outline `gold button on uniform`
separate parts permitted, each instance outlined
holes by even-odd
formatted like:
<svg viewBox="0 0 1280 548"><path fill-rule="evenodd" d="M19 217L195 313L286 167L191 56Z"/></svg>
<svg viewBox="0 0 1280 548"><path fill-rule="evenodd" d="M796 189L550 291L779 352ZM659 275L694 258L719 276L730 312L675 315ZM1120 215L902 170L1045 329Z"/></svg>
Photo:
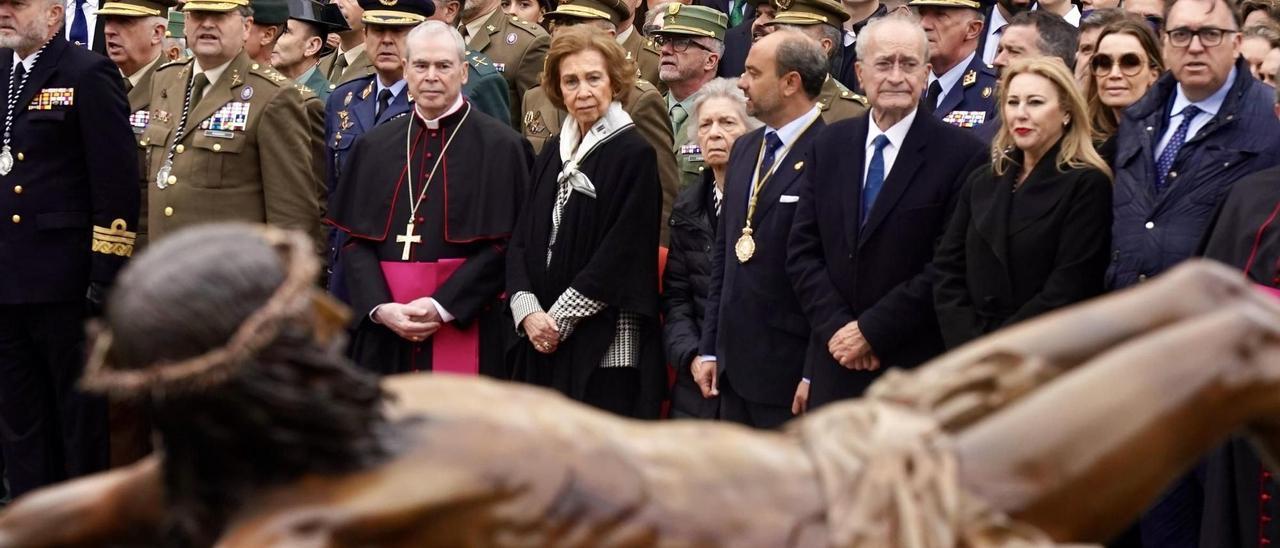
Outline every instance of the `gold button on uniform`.
<svg viewBox="0 0 1280 548"><path fill-rule="evenodd" d="M23 153L22 152L18 152L20 153L17 153L17 159L18 161L22 161L25 160L25 157Z"/></svg>
<svg viewBox="0 0 1280 548"><path fill-rule="evenodd" d="M180 144L178 144L175 149L175 153L179 154L183 153L185 149L184 145Z"/></svg>
<svg viewBox="0 0 1280 548"><path fill-rule="evenodd" d="M23 188L21 185L17 185L13 187L13 192L16 194L22 194L23 190Z"/></svg>
<svg viewBox="0 0 1280 548"><path fill-rule="evenodd" d="M11 217L12 222L16 224L21 222L21 216L16 214Z"/></svg>
<svg viewBox="0 0 1280 548"><path fill-rule="evenodd" d="M171 175L166 179L166 183L169 185L173 185L177 183L177 177L172 175Z"/></svg>
<svg viewBox="0 0 1280 548"><path fill-rule="evenodd" d="M163 212L166 217L170 217L173 215L174 211L172 207L165 207Z"/></svg>
<svg viewBox="0 0 1280 548"><path fill-rule="evenodd" d="M213 147L213 150L216 151L220 151L222 147L220 146L222 145L218 144L215 143Z"/></svg>

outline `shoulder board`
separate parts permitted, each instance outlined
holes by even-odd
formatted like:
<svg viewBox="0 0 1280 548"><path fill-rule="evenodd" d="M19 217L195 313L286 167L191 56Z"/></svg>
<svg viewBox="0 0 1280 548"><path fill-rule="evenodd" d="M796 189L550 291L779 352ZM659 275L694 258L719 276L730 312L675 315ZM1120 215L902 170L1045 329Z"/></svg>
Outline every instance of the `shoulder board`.
<svg viewBox="0 0 1280 548"><path fill-rule="evenodd" d="M313 98L319 99L317 95L309 88L299 83L295 83L294 86L299 92L304 100L309 100Z"/></svg>
<svg viewBox="0 0 1280 548"><path fill-rule="evenodd" d="M865 107L869 106L869 100L864 96L852 91L846 89L841 91L839 95L841 99L855 102Z"/></svg>
<svg viewBox="0 0 1280 548"><path fill-rule="evenodd" d="M251 74L261 77L280 87L286 86L292 80L270 67L256 63L253 63L249 66Z"/></svg>
<svg viewBox="0 0 1280 548"><path fill-rule="evenodd" d="M661 54L660 48L657 46L652 38L646 38L643 43L643 49L659 55Z"/></svg>
<svg viewBox="0 0 1280 548"><path fill-rule="evenodd" d="M184 66L192 62L193 58L188 58L186 59L178 60L165 63L156 68L157 72L165 70L171 68Z"/></svg>
<svg viewBox="0 0 1280 548"><path fill-rule="evenodd" d="M652 91L656 93L658 89L653 84L645 80L641 79L637 79L635 84L635 88L640 91L645 92Z"/></svg>
<svg viewBox="0 0 1280 548"><path fill-rule="evenodd" d="M974 85L977 81L978 74L976 70L970 69L964 73L962 77L962 85L964 88L968 88Z"/></svg>
<svg viewBox="0 0 1280 548"><path fill-rule="evenodd" d="M512 25L526 31L531 34L536 36L545 33L545 30L540 26L536 24L519 18L515 16L512 16L508 18Z"/></svg>

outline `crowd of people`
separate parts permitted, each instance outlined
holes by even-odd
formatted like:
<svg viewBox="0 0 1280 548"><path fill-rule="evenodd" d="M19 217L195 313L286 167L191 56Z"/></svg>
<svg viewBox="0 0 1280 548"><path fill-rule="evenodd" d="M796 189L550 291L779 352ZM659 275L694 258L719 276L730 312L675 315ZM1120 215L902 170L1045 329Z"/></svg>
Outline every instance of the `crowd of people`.
<svg viewBox="0 0 1280 548"><path fill-rule="evenodd" d="M998 329L1156 276L1189 257L1204 255L1230 263L1261 285L1280 286L1280 239L1270 227L1280 211L1280 93L1280 2L1222 0L996 0L698 0L693 3L619 0L183 0L0 0L0 73L6 100L0 158L0 375L0 464L9 496L134 460L150 451L149 420L133 407L80 392L86 334L128 257L186 227L213 222L263 223L308 233L327 268L319 283L351 309L349 356L372 376L427 371L479 375L548 387L589 405L627 417L721 420L769 430L820 406L860 396L886 369L914 367ZM1261 546L1278 538L1273 479L1245 443L1231 439L1162 497L1114 546Z"/></svg>

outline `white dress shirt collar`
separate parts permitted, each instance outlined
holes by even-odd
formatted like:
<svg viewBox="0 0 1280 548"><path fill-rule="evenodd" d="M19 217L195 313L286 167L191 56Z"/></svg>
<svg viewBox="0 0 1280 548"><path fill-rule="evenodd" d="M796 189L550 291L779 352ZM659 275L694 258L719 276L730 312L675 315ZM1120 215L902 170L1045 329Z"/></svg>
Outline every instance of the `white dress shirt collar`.
<svg viewBox="0 0 1280 548"><path fill-rule="evenodd" d="M777 129L770 128L766 128L766 135L770 132L776 133L782 143L782 151L788 150L811 123L821 115L821 111L816 104L807 112ZM782 156L777 157L780 160ZM780 150L779 154L783 154Z"/></svg>
<svg viewBox="0 0 1280 548"><path fill-rule="evenodd" d="M24 66L24 71L28 73L31 71L34 64L36 55L34 53L26 58L24 59L20 57L15 50L14 50L11 68L16 67L18 63L22 63Z"/></svg>
<svg viewBox="0 0 1280 548"><path fill-rule="evenodd" d="M986 33L986 40L983 51L983 62L988 65L992 63L995 57L1003 27L1008 23L1001 13L998 6L992 6L991 15L984 30Z"/></svg>
<svg viewBox="0 0 1280 548"><path fill-rule="evenodd" d="M376 89L375 98L379 95L383 89L389 89L392 93L393 100L400 95L403 90L407 87L407 80L401 79L389 86L383 84L380 77L375 77Z"/></svg>
<svg viewBox="0 0 1280 548"><path fill-rule="evenodd" d="M81 47L89 48L94 42L96 30L97 14L99 7L99 0L84 0L83 11L85 16L87 44L82 44ZM65 0L64 24L64 35L70 40L70 30L74 20L76 0Z"/></svg>
<svg viewBox="0 0 1280 548"><path fill-rule="evenodd" d="M1171 116L1177 116L1188 106L1193 104L1199 108L1203 114L1207 114L1206 120L1216 116L1237 76L1237 71L1234 67L1221 87L1211 95L1203 100L1196 102L1189 99L1185 94L1181 84L1176 85L1175 98L1171 112Z"/></svg>
<svg viewBox="0 0 1280 548"><path fill-rule="evenodd" d="M893 168L896 158L919 111L918 108L913 110L905 117L883 132L874 121L875 110L868 113L868 132L865 144L864 167L862 184L865 184L865 179L874 151L874 140L881 135L885 135L889 142L882 151L884 170L883 174L886 178Z"/></svg>
<svg viewBox="0 0 1280 548"><path fill-rule="evenodd" d="M951 90L961 78L972 62L977 53L976 50L956 65L946 72L939 76L936 76L931 72L929 76L929 84L936 80L940 82L941 92L937 99L939 103L945 97L949 94ZM931 106L937 107L937 104Z"/></svg>

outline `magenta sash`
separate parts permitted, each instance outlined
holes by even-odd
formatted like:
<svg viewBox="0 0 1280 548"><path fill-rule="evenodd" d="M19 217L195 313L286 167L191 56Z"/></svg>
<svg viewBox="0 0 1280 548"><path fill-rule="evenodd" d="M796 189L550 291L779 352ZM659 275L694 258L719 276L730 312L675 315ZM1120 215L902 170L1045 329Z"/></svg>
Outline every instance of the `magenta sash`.
<svg viewBox="0 0 1280 548"><path fill-rule="evenodd" d="M462 264L466 259L442 259L437 262L400 262L382 261L381 268L393 299L397 303L406 304L419 298L431 296ZM432 366L434 372L477 376L479 367L479 338L478 327L475 323L466 329L459 329L451 322L445 324L431 337L432 347Z"/></svg>

